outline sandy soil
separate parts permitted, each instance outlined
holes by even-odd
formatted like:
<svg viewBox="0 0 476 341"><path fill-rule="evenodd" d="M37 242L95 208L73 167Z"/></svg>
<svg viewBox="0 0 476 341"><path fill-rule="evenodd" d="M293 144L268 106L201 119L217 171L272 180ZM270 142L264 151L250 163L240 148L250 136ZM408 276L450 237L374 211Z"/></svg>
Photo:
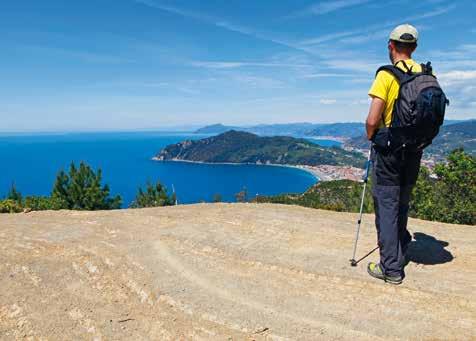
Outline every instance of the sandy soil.
<svg viewBox="0 0 476 341"><path fill-rule="evenodd" d="M370 278L366 273L367 260L377 260L377 253L373 254L355 268L348 266L357 215L288 206L264 204L199 204L164 208L94 212L33 212L28 214L0 215L0 339L79 340L186 340L285 340L289 339L312 340L377 340L382 339L476 340L476 227L410 220L409 228L417 237L410 248L411 261L406 268L407 278L401 286L393 286ZM377 244L371 215L367 215L364 220L358 252L363 255Z"/></svg>

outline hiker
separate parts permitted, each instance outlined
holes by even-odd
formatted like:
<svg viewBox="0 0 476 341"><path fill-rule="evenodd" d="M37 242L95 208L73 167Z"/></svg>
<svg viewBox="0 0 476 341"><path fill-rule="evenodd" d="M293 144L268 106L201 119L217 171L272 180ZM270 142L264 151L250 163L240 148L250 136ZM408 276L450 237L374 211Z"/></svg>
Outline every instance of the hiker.
<svg viewBox="0 0 476 341"><path fill-rule="evenodd" d="M374 81L368 93L371 98L371 103L366 123L367 138L372 141L371 159L372 163L372 194L374 202L375 218L380 256L380 263L369 263L367 270L371 276L393 284L400 284L404 277L405 254L412 237L407 229L410 194L418 176L423 148L427 146L439 131L439 126L443 123L444 109L448 103L432 72L430 63L418 64L411 57L417 46L418 33L415 27L406 24L396 27L390 34L388 45L389 56L392 65L382 67L378 70ZM414 86L408 86L409 80L414 81ZM420 74L425 77L411 77L416 74ZM425 91L432 92L429 96Z"/></svg>

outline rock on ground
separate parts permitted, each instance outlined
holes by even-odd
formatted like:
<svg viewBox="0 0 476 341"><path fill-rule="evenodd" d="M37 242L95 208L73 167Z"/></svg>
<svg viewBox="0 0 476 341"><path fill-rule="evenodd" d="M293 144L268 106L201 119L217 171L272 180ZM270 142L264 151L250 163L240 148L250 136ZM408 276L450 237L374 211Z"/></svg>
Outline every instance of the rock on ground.
<svg viewBox="0 0 476 341"><path fill-rule="evenodd" d="M406 268L407 277L401 286L393 286L371 278L366 273L366 262L379 259L376 251L355 268L349 267L357 215L271 204L200 204L161 208L94 212L52 211L0 216L0 339L79 340L172 340L183 339L206 340L327 340L382 340L387 339L476 340L476 230L474 226L460 226L410 219L409 228L417 237L410 247L410 262ZM362 256L377 245L372 215L365 215L357 253Z"/></svg>

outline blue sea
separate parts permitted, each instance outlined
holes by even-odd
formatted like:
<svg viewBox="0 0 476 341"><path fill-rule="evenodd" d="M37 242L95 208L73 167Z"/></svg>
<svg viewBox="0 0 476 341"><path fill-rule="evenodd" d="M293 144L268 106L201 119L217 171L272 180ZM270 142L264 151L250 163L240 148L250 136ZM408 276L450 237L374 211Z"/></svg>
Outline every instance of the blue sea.
<svg viewBox="0 0 476 341"><path fill-rule="evenodd" d="M71 162L85 161L96 169L101 167L103 174L103 182L110 186L112 194L120 194L123 199L123 206L127 208L133 200L139 186L143 186L149 181L154 182L159 181L165 185L170 192L175 189L179 203L212 202L214 194L220 194L223 201L234 202L235 194L245 188L250 198L258 194L267 195L294 192L302 192L318 180L313 176L302 170L285 167L249 165L223 165L197 164L181 162L158 162L150 159L167 145L187 139L198 139L206 136L184 133L144 132L116 133L89 133L0 135L0 197L5 196L12 184L25 195L49 195L57 173L62 169L67 170ZM324 140L312 141L324 145L337 145L332 141Z"/></svg>

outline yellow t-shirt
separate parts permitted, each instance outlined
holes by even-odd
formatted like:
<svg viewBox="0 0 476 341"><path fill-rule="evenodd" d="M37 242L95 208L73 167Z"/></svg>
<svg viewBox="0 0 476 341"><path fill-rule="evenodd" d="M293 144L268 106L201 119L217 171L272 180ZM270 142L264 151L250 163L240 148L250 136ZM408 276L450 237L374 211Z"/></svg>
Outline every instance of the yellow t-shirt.
<svg viewBox="0 0 476 341"><path fill-rule="evenodd" d="M385 109L383 115L383 120L385 122L385 126L389 127L392 120L392 113L395 101L398 97L399 89L399 84L395 76L387 71L379 71L368 93L372 97L378 97L386 102ZM422 70L421 65L410 59L404 60L404 62L412 72L421 72ZM406 72L407 70L402 61L399 61L394 65ZM380 127L384 126L383 122L381 122Z"/></svg>

